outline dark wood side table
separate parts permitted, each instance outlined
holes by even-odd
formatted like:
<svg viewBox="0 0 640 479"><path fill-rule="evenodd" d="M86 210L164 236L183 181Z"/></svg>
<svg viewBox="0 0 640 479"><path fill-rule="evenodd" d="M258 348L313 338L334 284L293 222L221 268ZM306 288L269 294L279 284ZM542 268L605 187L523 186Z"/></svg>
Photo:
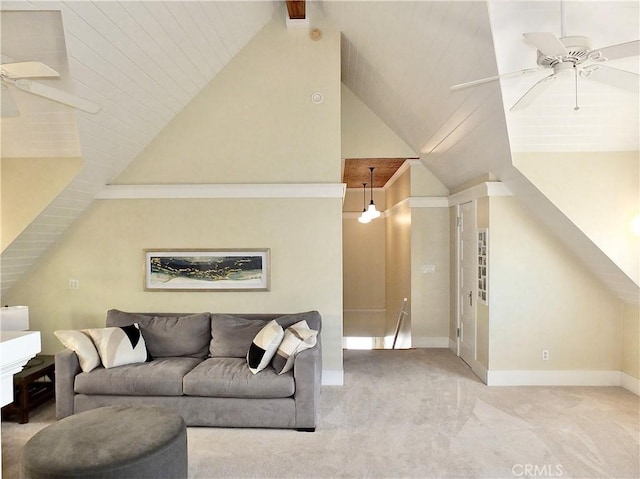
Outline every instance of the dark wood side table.
<svg viewBox="0 0 640 479"><path fill-rule="evenodd" d="M21 424L27 423L29 419L29 412L38 406L55 397L55 361L53 355L38 355L27 362L22 371L14 375L14 402L2 408L3 416L13 414L17 415L18 421Z"/></svg>

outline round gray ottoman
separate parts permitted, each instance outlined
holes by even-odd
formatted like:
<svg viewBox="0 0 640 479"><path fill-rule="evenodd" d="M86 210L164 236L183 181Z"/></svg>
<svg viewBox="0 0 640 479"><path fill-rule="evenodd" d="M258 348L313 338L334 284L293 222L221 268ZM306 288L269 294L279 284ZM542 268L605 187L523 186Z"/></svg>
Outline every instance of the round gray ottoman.
<svg viewBox="0 0 640 479"><path fill-rule="evenodd" d="M110 478L165 478L169 479L187 478L187 444L186 427L182 418L175 413L162 408L150 406L133 407L109 406L83 412L65 418L45 428L32 437L25 445L22 458L22 477L26 479L79 478L105 479Z"/></svg>

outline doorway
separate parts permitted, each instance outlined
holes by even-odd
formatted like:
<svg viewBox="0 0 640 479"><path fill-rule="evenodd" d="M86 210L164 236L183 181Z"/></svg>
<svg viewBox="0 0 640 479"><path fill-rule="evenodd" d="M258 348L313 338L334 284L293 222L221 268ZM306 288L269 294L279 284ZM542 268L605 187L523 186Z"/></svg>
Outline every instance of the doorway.
<svg viewBox="0 0 640 479"><path fill-rule="evenodd" d="M476 201L460 204L458 214L458 278L457 287L458 309L458 354L468 365L472 366L476 358L476 309L475 305L476 291L477 252L476 231Z"/></svg>

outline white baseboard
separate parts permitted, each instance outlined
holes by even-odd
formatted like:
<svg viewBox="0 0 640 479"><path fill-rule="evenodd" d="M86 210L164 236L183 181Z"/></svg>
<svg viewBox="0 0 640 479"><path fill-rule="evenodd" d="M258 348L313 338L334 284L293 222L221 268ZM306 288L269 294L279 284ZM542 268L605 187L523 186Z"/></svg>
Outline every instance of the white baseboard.
<svg viewBox="0 0 640 479"><path fill-rule="evenodd" d="M449 337L426 337L412 336L412 347L417 348L449 348Z"/></svg>
<svg viewBox="0 0 640 479"><path fill-rule="evenodd" d="M639 380L619 371L592 371L570 370L551 371L531 370L521 370L519 371L487 371L487 385L492 386L619 386L638 394L640 382Z"/></svg>
<svg viewBox="0 0 640 479"><path fill-rule="evenodd" d="M455 339L449 338L449 349L451 350L456 354L458 353L457 348L457 340Z"/></svg>
<svg viewBox="0 0 640 479"><path fill-rule="evenodd" d="M482 364L477 361L473 361L471 368L474 373L481 381L488 385L490 385L488 382L488 376L489 372L488 371Z"/></svg>
<svg viewBox="0 0 640 479"><path fill-rule="evenodd" d="M321 384L325 386L342 386L344 383L344 370L322 370L322 380Z"/></svg>
<svg viewBox="0 0 640 479"><path fill-rule="evenodd" d="M640 379L636 378L625 373L621 371L621 386L624 388L637 395L640 395Z"/></svg>

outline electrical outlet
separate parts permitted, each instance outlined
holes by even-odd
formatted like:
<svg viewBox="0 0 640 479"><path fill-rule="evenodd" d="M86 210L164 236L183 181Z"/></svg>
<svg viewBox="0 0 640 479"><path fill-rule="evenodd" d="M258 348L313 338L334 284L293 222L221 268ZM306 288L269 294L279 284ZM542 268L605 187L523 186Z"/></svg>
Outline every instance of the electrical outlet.
<svg viewBox="0 0 640 479"><path fill-rule="evenodd" d="M79 280L75 279L69 279L68 288L71 290L78 290L79 288Z"/></svg>
<svg viewBox="0 0 640 479"><path fill-rule="evenodd" d="M549 360L549 350L545 349L543 349L542 352L542 360L547 361Z"/></svg>

